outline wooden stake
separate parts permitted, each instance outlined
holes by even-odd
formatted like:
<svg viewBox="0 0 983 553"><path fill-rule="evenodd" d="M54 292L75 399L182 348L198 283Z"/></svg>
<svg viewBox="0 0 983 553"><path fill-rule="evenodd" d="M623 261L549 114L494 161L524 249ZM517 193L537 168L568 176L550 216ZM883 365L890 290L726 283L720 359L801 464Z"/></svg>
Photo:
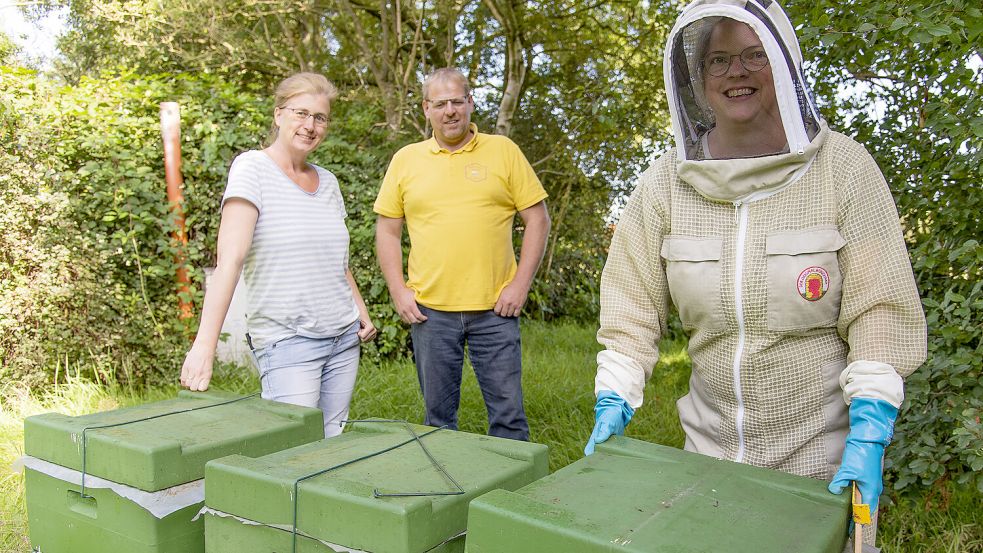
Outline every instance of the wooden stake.
<svg viewBox="0 0 983 553"><path fill-rule="evenodd" d="M862 553L863 545L863 529L864 525L856 521L856 516L854 519L855 524L854 527L854 553ZM855 481L852 485L852 501L854 505L861 505L862 499L856 484Z"/></svg>
<svg viewBox="0 0 983 553"><path fill-rule="evenodd" d="M180 319L192 318L192 305L187 299L190 295L190 280L187 272L186 261L187 240L183 207L183 179L181 171L180 122L180 110L177 102L161 102L160 107L160 114L165 166L165 175L167 195L170 210L175 216L175 223L177 227L174 232L172 238L177 244L178 252L176 258L177 270L176 278L178 283Z"/></svg>

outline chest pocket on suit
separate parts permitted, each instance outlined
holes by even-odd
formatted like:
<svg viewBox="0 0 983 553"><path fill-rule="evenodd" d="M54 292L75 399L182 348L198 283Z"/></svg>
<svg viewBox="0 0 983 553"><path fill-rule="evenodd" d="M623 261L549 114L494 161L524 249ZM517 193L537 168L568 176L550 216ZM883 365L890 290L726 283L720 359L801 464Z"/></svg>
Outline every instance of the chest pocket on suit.
<svg viewBox="0 0 983 553"><path fill-rule="evenodd" d="M685 329L699 328L710 330L722 328L724 322L721 308L722 300L720 290L722 238L700 238L669 235L665 239L662 246L661 255L666 261L666 273L672 300L678 311Z"/></svg>
<svg viewBox="0 0 983 553"><path fill-rule="evenodd" d="M776 331L796 331L835 326L839 313L842 294L842 280L837 255L838 250L845 246L845 241L836 229L831 227L816 227L797 231L767 235L766 244L768 282L768 329Z"/></svg>

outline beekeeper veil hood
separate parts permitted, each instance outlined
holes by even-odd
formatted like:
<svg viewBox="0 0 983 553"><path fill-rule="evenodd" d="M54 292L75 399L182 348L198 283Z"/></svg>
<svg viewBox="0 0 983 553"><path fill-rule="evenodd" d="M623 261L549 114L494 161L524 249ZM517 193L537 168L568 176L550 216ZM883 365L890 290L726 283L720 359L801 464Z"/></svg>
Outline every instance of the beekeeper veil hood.
<svg viewBox="0 0 983 553"><path fill-rule="evenodd" d="M664 61L664 75L676 145L679 176L708 198L721 201L741 201L771 194L792 182L807 170L824 140L827 131L802 72L802 55L791 23L779 4L770 0L695 0L684 9L669 35ZM775 140L753 155L735 155L711 148L709 136L715 128L738 120L742 123L768 125ZM711 40L733 22L745 25L738 31L744 36L756 36L755 45L736 48L711 48ZM739 139L745 143L758 140L758 134L748 133ZM765 116L757 116L755 110L767 112Z"/></svg>

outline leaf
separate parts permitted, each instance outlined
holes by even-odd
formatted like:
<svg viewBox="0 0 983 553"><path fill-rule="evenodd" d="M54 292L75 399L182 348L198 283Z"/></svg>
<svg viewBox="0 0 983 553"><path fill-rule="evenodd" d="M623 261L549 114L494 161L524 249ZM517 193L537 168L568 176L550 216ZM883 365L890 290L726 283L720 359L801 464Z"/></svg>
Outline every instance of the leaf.
<svg viewBox="0 0 983 553"><path fill-rule="evenodd" d="M923 44L927 43L932 42L933 38L930 33L922 29L918 29L910 33L910 37L913 42L917 44Z"/></svg>
<svg viewBox="0 0 983 553"><path fill-rule="evenodd" d="M946 36L953 33L952 28L947 25L943 24L937 25L925 25L924 27L927 32L933 36L939 37Z"/></svg>
<svg viewBox="0 0 983 553"><path fill-rule="evenodd" d="M823 46L827 47L832 46L841 39L842 35L839 33L828 33L821 35L820 40Z"/></svg>
<svg viewBox="0 0 983 553"><path fill-rule="evenodd" d="M896 31L905 27L910 24L910 20L905 17L897 17L893 22L888 29L888 31Z"/></svg>
<svg viewBox="0 0 983 553"><path fill-rule="evenodd" d="M929 461L925 459L917 459L909 464L908 467L911 470L916 473L921 473L927 469L929 465Z"/></svg>
<svg viewBox="0 0 983 553"><path fill-rule="evenodd" d="M876 29L876 26L868 22L865 22L858 27L857 31L862 34L868 33Z"/></svg>

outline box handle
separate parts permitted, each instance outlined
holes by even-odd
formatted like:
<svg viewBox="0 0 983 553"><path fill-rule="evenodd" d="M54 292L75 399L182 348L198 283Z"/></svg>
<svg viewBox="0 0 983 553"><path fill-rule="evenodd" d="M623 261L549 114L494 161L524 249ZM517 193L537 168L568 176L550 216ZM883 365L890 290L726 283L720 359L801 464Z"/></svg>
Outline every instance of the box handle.
<svg viewBox="0 0 983 553"><path fill-rule="evenodd" d="M83 495L80 491L68 490L67 497L68 508L74 512L93 519L98 519L98 510L97 501L94 497L87 495Z"/></svg>

